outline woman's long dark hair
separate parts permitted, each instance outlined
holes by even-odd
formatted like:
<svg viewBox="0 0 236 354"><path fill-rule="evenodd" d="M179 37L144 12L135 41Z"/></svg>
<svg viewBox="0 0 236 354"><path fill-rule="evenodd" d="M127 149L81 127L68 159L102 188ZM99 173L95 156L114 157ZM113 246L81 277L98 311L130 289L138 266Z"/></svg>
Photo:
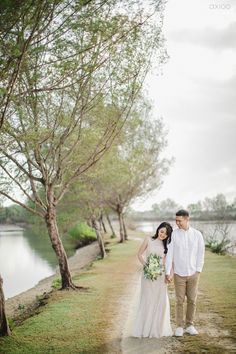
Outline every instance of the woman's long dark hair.
<svg viewBox="0 0 236 354"><path fill-rule="evenodd" d="M163 240L162 240L164 247L164 254L167 254L168 249L167 247L167 243L168 245L171 241L171 236L173 229L171 225L167 222L162 222L158 227L155 234L152 238L153 239L157 239L158 237L158 233L161 228L166 228L167 232L167 238Z"/></svg>

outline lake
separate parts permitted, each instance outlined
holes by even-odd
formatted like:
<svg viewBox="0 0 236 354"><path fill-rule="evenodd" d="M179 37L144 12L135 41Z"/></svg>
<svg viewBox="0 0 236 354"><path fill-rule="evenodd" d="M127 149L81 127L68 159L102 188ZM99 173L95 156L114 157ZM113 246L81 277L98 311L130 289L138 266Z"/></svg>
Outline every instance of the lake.
<svg viewBox="0 0 236 354"><path fill-rule="evenodd" d="M45 230L35 232L35 230L31 229L24 230L10 225L0 225L0 272L4 282L3 286L6 299L12 297L35 286L39 281L46 277L50 276L55 273L57 262L55 254L53 250L48 236ZM66 250L69 257L75 252L72 247L67 246Z"/></svg>
<svg viewBox="0 0 236 354"><path fill-rule="evenodd" d="M211 221L191 221L191 226L201 231L202 232L205 239L211 235L212 235L215 229L220 225L222 226L220 227L226 227L227 224L228 232L228 237L232 242L236 244L236 221L224 222L226 223ZM153 234L155 233L156 229L161 222L157 221L158 222L148 221L135 221L131 223L134 224L137 230ZM169 221L173 228L177 227L174 220L170 221ZM236 247L232 248L232 253L236 254Z"/></svg>

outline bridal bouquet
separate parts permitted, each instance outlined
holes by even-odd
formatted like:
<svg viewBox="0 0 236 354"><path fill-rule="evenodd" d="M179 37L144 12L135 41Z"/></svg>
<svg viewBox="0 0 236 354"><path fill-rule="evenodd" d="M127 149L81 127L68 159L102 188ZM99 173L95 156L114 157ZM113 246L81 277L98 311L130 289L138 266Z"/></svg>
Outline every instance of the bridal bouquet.
<svg viewBox="0 0 236 354"><path fill-rule="evenodd" d="M144 277L152 281L156 280L159 276L163 274L165 270L164 266L162 262L162 257L151 253L147 258L146 264L145 264L143 269L144 273Z"/></svg>

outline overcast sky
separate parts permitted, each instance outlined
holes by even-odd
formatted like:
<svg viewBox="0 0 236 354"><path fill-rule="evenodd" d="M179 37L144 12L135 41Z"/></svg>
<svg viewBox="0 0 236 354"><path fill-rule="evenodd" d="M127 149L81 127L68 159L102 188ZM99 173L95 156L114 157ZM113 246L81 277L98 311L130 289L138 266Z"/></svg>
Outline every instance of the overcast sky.
<svg viewBox="0 0 236 354"><path fill-rule="evenodd" d="M155 113L163 117L166 126L169 130L168 139L169 145L166 151L167 156L175 156L175 162L165 179L161 190L153 193L147 200L134 203L133 208L141 210L149 209L153 203L157 203L167 198L173 199L180 204L185 207L190 203L202 200L207 196L212 197L219 193L224 193L230 202L236 195L236 69L236 1L180 0L168 0L164 16L164 32L169 59L162 69L162 75L153 75L149 81L149 95L153 100Z"/></svg>

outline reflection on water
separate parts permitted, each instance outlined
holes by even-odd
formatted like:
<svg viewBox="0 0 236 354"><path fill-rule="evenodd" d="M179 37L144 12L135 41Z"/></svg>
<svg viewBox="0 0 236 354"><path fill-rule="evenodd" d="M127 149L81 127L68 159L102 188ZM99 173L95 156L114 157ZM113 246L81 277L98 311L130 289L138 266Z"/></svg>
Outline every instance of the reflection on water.
<svg viewBox="0 0 236 354"><path fill-rule="evenodd" d="M6 298L11 297L24 291L32 287L36 284L43 278L51 275L54 273L54 269L49 265L47 261L42 259L30 246L22 231L20 232L2 232L0 235L0 269L4 282L4 290Z"/></svg>
<svg viewBox="0 0 236 354"><path fill-rule="evenodd" d="M4 287L5 297L8 298L27 290L37 284L40 280L53 274L57 265L57 261L48 236L46 232L42 231L35 232L35 230L15 231L6 231L0 226L0 270L4 283ZM74 252L72 248L67 248L67 255L72 255Z"/></svg>
<svg viewBox="0 0 236 354"><path fill-rule="evenodd" d="M159 224L158 223L148 222L135 222L135 223L137 226L137 230L144 231L142 232L152 233L154 234Z"/></svg>

